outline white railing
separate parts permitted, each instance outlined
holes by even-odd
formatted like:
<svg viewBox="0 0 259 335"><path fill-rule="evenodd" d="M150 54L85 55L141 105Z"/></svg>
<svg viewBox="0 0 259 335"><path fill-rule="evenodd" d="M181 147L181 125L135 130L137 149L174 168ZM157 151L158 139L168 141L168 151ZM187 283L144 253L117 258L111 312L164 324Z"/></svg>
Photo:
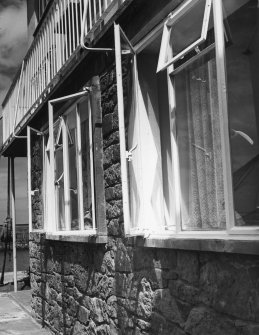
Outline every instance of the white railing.
<svg viewBox="0 0 259 335"><path fill-rule="evenodd" d="M45 92L48 92L50 83L62 67L73 54L75 50L80 44L81 28L85 7L88 6L85 11L86 15L84 36L87 36L98 22L101 19L109 12L109 8L119 1L117 0L56 0L48 12L24 60L20 70L4 102L3 111L3 142L4 144L13 133L16 127L24 117L41 99Z"/></svg>

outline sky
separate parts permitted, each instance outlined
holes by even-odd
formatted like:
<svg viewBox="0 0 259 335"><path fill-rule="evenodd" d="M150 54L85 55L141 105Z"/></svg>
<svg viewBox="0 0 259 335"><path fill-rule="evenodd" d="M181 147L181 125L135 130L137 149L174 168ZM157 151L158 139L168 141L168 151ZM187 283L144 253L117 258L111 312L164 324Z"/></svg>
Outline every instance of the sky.
<svg viewBox="0 0 259 335"><path fill-rule="evenodd" d="M0 106L12 82L12 80L27 51L27 28L26 5L26 0L0 0ZM17 224L28 223L27 187L27 163L25 158L15 158L15 181L16 203L16 220ZM3 157L0 157L0 225L6 217L7 197L7 159ZM2 125L0 122L0 132L2 132ZM2 114L2 107L0 107L0 114Z"/></svg>

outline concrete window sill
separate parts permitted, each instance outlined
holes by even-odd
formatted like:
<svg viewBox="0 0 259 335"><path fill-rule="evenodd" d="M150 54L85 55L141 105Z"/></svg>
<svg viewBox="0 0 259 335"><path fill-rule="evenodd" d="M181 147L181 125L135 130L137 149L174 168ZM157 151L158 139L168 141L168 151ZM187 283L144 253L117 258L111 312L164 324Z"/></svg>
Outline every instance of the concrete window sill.
<svg viewBox="0 0 259 335"><path fill-rule="evenodd" d="M69 242L75 242L88 243L103 244L107 243L107 236L94 234L80 234L71 232L67 233L60 233L62 232L54 233L49 233L47 232L45 236L46 240L51 240Z"/></svg>
<svg viewBox="0 0 259 335"><path fill-rule="evenodd" d="M142 247L162 248L173 249L189 250L213 252L235 253L246 254L259 255L259 241L251 237L243 238L245 237L230 237L226 238L200 237L183 236L179 237L161 237L151 236L147 237L139 236L127 236L126 239L128 245Z"/></svg>

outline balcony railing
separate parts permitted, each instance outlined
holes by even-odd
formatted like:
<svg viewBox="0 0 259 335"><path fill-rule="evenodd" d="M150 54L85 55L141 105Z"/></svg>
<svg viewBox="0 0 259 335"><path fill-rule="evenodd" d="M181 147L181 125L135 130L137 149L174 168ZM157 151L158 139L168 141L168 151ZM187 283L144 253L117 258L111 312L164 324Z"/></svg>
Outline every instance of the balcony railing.
<svg viewBox="0 0 259 335"><path fill-rule="evenodd" d="M45 93L49 92L51 83L58 72L67 62L80 44L81 28L85 8L87 12L84 29L84 36L89 35L99 21L104 19L114 5L118 3L118 0L58 0L53 3L46 16L30 48L27 53L18 74L9 91L3 105L3 143L5 143L14 132L14 130L27 113L31 112L41 100ZM121 3L126 0L120 0Z"/></svg>

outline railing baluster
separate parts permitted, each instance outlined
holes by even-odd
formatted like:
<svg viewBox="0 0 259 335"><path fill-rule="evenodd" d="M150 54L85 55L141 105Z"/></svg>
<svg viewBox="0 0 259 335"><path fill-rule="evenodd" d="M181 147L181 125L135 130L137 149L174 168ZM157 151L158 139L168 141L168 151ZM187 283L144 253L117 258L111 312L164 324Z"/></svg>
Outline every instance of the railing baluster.
<svg viewBox="0 0 259 335"><path fill-rule="evenodd" d="M75 42L76 44L75 33L75 17L74 17L75 15L74 4L73 0L72 0L71 4L72 10L72 31L73 35L72 42L73 51L74 51L76 47Z"/></svg>
<svg viewBox="0 0 259 335"><path fill-rule="evenodd" d="M43 92L80 43L83 15L87 0L55 0L51 5L37 34L26 56L26 60L24 64L19 95L19 102L16 121L14 126L14 115L16 102L18 91L18 78L12 90L9 94L2 111L3 117L3 139L5 143L12 131L13 127L19 124L19 123L32 106L36 103ZM88 0L87 16L84 28L84 35L88 34L96 23L104 14L107 9L114 0ZM45 0L39 0L39 11L41 16L44 12L49 1Z"/></svg>
<svg viewBox="0 0 259 335"><path fill-rule="evenodd" d="M94 14L94 23L93 23L94 25L97 21L96 6L96 0L93 0Z"/></svg>
<svg viewBox="0 0 259 335"><path fill-rule="evenodd" d="M49 21L48 19L46 26L46 43L47 47L46 54L46 71L47 85L48 85L51 79L50 70L50 40L49 25Z"/></svg>
<svg viewBox="0 0 259 335"><path fill-rule="evenodd" d="M78 9L78 3L76 3L76 14L75 12L76 20L76 46L78 46L79 42L79 37L80 39L79 32L79 25L78 14L79 16Z"/></svg>
<svg viewBox="0 0 259 335"><path fill-rule="evenodd" d="M102 0L99 0L99 13L98 17L99 19L102 15Z"/></svg>
<svg viewBox="0 0 259 335"><path fill-rule="evenodd" d="M58 30L59 42L58 46L57 46L59 50L60 54L60 68L63 65L64 59L63 39L62 38L61 21L61 4L60 6L61 1L58 3L57 4L58 11L57 18Z"/></svg>
<svg viewBox="0 0 259 335"><path fill-rule="evenodd" d="M36 50L36 56L35 73L35 100L37 99L38 95L38 87L39 85L38 80L38 76L39 60L39 50L38 43L39 45L39 40L37 41Z"/></svg>
<svg viewBox="0 0 259 335"><path fill-rule="evenodd" d="M29 63L29 71L28 82L29 90L28 101L28 105L25 107L28 108L31 106L32 102L32 85L31 81L32 77L32 59L31 54L30 52Z"/></svg>
<svg viewBox="0 0 259 335"><path fill-rule="evenodd" d="M64 36L65 46L66 58L67 60L69 56L68 43L67 37L68 35L68 15L66 9L64 13L65 27ZM66 0L64 0L64 5L66 8Z"/></svg>
<svg viewBox="0 0 259 335"><path fill-rule="evenodd" d="M92 9L91 0L89 0L88 5L89 20L89 30L93 29L92 28L92 24L93 26L92 21Z"/></svg>
<svg viewBox="0 0 259 335"><path fill-rule="evenodd" d="M67 3L68 19L69 29L68 33L69 47L69 57L71 56L72 52L72 44L71 37L72 33L71 24L71 14L70 5L70 1L68 0Z"/></svg>
<svg viewBox="0 0 259 335"><path fill-rule="evenodd" d="M65 51L65 45L62 44L66 42L63 41L64 32L64 23L65 17L64 19L65 11L65 6L62 0L58 3L60 4L59 9L60 9L59 14L60 12L59 19L60 23L61 21L60 27L61 25L60 35L60 39L61 41L60 46L61 44L62 64L66 63L65 62L67 57L66 58Z"/></svg>
<svg viewBox="0 0 259 335"><path fill-rule="evenodd" d="M55 76L56 72L56 63L57 59L56 54L56 47L55 30L55 7L54 7L51 14L51 26L52 44L52 63L51 65L52 69L52 73L53 77Z"/></svg>
<svg viewBox="0 0 259 335"><path fill-rule="evenodd" d="M47 50L46 45L46 29L47 28L43 29L43 36L42 47L43 51L42 68L43 83L43 87L41 91L43 92L44 91L47 84L46 71L46 54ZM46 28L46 25L45 26Z"/></svg>

